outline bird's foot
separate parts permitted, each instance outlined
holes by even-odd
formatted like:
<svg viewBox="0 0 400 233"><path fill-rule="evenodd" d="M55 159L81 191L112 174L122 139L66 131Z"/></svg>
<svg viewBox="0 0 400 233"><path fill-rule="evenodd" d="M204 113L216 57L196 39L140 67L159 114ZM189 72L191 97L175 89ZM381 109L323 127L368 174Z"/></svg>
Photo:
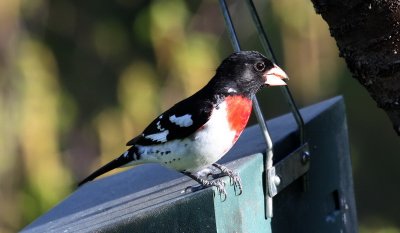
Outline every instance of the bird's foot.
<svg viewBox="0 0 400 233"><path fill-rule="evenodd" d="M234 187L235 193L238 191L237 195L241 195L243 191L242 186L242 184L240 176L235 172L222 165L216 163L212 164L212 165L222 171L221 172L221 173L215 175L214 178L218 178L224 176L228 176L230 179L230 185L233 185Z"/></svg>
<svg viewBox="0 0 400 233"><path fill-rule="evenodd" d="M200 190L204 188L211 187L213 186L216 187L218 193L224 201L226 198L227 194L225 188L225 183L223 180L217 179L213 180L209 180L203 179L190 173L183 173L196 181L201 185L199 186L195 186L186 188L185 191L186 191L189 189L193 192Z"/></svg>

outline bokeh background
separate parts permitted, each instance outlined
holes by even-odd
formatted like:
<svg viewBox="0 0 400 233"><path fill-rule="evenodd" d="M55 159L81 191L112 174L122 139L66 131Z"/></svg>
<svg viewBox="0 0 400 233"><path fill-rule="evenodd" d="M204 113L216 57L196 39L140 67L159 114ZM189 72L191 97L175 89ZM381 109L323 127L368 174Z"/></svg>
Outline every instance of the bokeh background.
<svg viewBox="0 0 400 233"><path fill-rule="evenodd" d="M213 0L171 1L119 0L88 1L70 0L1 0L0 5L0 231L5 233L18 231L74 191L76 182L95 168L118 155L125 149L124 144L143 129L156 115L177 101L192 94L207 82L222 59L232 52L218 4ZM384 112L377 107L368 94L349 73L343 60L338 57L338 50L326 24L315 12L309 0L255 1L281 65L291 77L289 85L299 106L306 106L337 95L344 95L347 108L357 206L361 233L384 232L400 232L400 206L397 201L400 193L400 151L399 140ZM245 3L228 0L243 49L250 50L262 50ZM271 89L258 95L268 119L289 111L279 90Z"/></svg>

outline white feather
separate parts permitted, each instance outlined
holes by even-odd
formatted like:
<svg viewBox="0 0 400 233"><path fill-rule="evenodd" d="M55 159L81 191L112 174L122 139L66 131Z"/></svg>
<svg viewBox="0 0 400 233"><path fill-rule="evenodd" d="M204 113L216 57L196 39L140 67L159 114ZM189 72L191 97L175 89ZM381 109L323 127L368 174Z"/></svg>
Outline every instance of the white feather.
<svg viewBox="0 0 400 233"><path fill-rule="evenodd" d="M159 120L156 125L157 125L157 129L161 131L164 131L165 129L161 127L161 123Z"/></svg>
<svg viewBox="0 0 400 233"><path fill-rule="evenodd" d="M169 133L169 131L167 130L163 131L162 132L148 135L147 135L144 137L150 139L152 139L150 140L161 142L167 142L167 137Z"/></svg>
<svg viewBox="0 0 400 233"><path fill-rule="evenodd" d="M181 127L188 127L192 125L193 124L193 120L190 118L193 117L189 114L185 114L185 115L178 117L177 117L174 115L170 116L169 119L171 122Z"/></svg>

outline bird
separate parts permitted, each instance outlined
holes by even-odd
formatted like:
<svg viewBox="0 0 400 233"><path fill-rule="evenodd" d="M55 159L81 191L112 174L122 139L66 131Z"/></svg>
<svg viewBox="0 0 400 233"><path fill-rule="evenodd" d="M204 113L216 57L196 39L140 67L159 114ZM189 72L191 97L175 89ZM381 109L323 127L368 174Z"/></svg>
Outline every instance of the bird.
<svg viewBox="0 0 400 233"><path fill-rule="evenodd" d="M225 183L218 178L210 180L204 177L204 171L209 171L209 167L215 167L221 171L220 176L229 176L234 186L239 188L241 194L242 188L241 180L237 173L217 163L234 145L247 125L252 109L252 101L257 91L266 86L281 86L286 85L287 75L283 70L259 52L255 51L241 51L233 53L221 62L214 75L206 85L196 93L174 105L154 119L144 130L141 134L135 137L125 145L130 147L118 157L92 173L77 185L80 186L111 170L121 167L138 165L148 163L157 163L179 172L191 178L199 183L201 188L215 186L220 194L226 194L224 187Z"/></svg>

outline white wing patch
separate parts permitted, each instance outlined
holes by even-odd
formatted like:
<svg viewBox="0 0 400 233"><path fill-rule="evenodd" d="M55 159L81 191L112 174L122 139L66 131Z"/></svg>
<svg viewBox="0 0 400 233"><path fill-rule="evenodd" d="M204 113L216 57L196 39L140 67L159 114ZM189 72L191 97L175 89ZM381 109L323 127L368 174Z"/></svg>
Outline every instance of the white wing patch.
<svg viewBox="0 0 400 233"><path fill-rule="evenodd" d="M156 125L157 125L157 129L161 131L164 131L165 129L161 127L161 123L159 120Z"/></svg>
<svg viewBox="0 0 400 233"><path fill-rule="evenodd" d="M185 114L185 115L178 117L177 117L174 115L170 116L169 118L170 122L171 122L181 127L188 127L192 125L193 123L192 116L189 114Z"/></svg>
<svg viewBox="0 0 400 233"><path fill-rule="evenodd" d="M166 131L161 131L163 132L147 135L144 137L150 139L152 139L150 140L161 142L167 142L167 137L169 133L169 130L164 130Z"/></svg>

